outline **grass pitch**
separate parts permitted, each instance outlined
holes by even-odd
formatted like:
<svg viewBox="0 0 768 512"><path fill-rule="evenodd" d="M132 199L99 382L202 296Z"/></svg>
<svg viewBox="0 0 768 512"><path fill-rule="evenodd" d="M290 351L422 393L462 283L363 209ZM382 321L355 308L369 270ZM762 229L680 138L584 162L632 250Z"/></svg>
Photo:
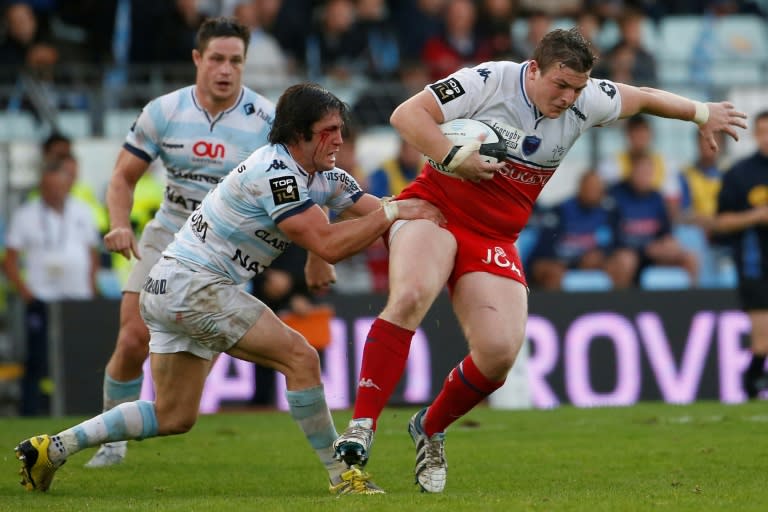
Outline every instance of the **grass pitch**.
<svg viewBox="0 0 768 512"><path fill-rule="evenodd" d="M653 403L624 408L575 409L567 406L552 410L500 411L479 407L448 430L446 449L449 467L447 488L442 495L421 494L413 483L414 449L405 428L414 409L387 408L381 418L369 470L388 495L335 498L328 493L325 472L287 413L277 412L225 413L202 417L191 433L180 436L131 442L126 462L113 468L91 469L82 467L96 449L77 453L60 469L48 493L26 492L20 485L13 448L20 439L39 433L55 433L80 419L0 419L0 511L271 511L468 511L713 511L764 511L766 503L765 476L768 463L768 411L764 402L729 405L707 402L683 406ZM337 426L346 425L350 412L335 413Z"/></svg>

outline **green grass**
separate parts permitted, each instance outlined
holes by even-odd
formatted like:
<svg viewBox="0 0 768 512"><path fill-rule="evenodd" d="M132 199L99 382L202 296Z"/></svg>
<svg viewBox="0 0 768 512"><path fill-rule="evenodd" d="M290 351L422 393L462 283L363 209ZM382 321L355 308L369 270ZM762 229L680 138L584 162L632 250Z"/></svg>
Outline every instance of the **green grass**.
<svg viewBox="0 0 768 512"><path fill-rule="evenodd" d="M11 450L18 440L40 432L55 433L79 419L0 419L0 511L259 511L447 511L622 511L645 510L692 511L744 511L765 509L768 413L763 402L732 405L705 402L683 407L654 403L624 408L579 409L567 407L544 411L496 411L480 407L449 429L446 445L450 476L445 493L437 495L420 494L413 484L414 451L405 426L414 409L387 409L381 419L369 471L388 494L383 496L355 496L337 499L328 494L324 471L286 412L228 413L203 417L187 435L131 442L126 463L113 468L89 469L83 467L95 449L74 455L57 475L48 494L26 492L18 483L18 464ZM335 413L337 425L345 425L350 412Z"/></svg>

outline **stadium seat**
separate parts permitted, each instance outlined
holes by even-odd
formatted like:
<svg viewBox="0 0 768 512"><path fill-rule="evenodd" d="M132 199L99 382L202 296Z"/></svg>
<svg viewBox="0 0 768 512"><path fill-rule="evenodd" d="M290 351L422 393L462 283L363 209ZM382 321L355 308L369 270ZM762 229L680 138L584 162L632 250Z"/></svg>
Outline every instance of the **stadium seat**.
<svg viewBox="0 0 768 512"><path fill-rule="evenodd" d="M691 288L692 284L690 277L686 271L680 267L660 266L648 266L641 272L639 282L641 288L647 290L678 290Z"/></svg>
<svg viewBox="0 0 768 512"><path fill-rule="evenodd" d="M600 270L581 270L574 269L566 271L562 281L561 286L564 291L573 292L606 291L613 289L613 284L608 274Z"/></svg>

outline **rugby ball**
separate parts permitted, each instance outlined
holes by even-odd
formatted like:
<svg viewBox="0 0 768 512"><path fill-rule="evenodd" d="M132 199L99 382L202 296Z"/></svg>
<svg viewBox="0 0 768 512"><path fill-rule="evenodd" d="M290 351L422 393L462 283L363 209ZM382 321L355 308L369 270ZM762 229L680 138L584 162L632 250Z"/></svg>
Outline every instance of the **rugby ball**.
<svg viewBox="0 0 768 512"><path fill-rule="evenodd" d="M496 163L504 160L506 156L506 143L500 132L490 125L484 122L466 118L459 118L444 123L439 126L442 133L456 146L462 146L473 141L477 141L480 137L485 136L479 149L479 153L487 163ZM449 176L456 177L458 176L440 163L428 158L430 165L440 172Z"/></svg>

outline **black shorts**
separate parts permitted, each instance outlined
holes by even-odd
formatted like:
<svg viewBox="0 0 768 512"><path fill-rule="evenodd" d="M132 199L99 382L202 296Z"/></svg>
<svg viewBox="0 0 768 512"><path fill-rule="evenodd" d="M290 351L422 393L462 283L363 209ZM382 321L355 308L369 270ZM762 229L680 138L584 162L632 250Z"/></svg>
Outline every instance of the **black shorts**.
<svg viewBox="0 0 768 512"><path fill-rule="evenodd" d="M768 310L768 280L740 279L738 290L741 306L744 311L757 310Z"/></svg>

